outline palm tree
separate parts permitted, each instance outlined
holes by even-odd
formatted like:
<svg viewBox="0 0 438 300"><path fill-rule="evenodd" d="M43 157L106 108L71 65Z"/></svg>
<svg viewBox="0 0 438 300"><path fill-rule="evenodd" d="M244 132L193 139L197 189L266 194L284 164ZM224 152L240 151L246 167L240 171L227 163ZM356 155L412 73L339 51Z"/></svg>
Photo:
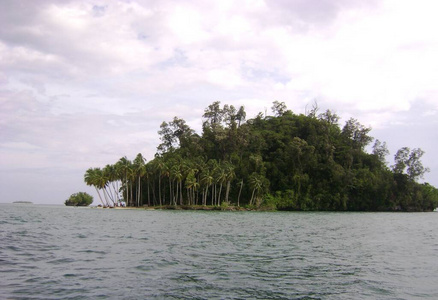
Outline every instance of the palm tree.
<svg viewBox="0 0 438 300"><path fill-rule="evenodd" d="M179 193L179 182L182 178L182 173L181 173L179 165L175 164L177 163L175 161L171 168L171 174L172 182L176 182L175 187L175 192L172 191L171 203L174 205L177 205L177 201Z"/></svg>
<svg viewBox="0 0 438 300"><path fill-rule="evenodd" d="M108 183L108 180L103 171L99 168L94 168L92 169L88 169L84 177L84 179L87 184L95 186L96 190L101 201L104 207L105 206L110 206L108 199L106 188ZM105 204L100 194L99 190L102 190L103 196L104 194Z"/></svg>
<svg viewBox="0 0 438 300"><path fill-rule="evenodd" d="M187 191L188 205L191 205L195 204L195 193L194 193L198 184L197 183L195 175L195 171L196 170L192 169L187 176L185 184Z"/></svg>
<svg viewBox="0 0 438 300"><path fill-rule="evenodd" d="M249 179L249 182L252 189L253 189L250 201L250 205L253 205L254 203L255 197L257 197L258 192L261 190L263 182L261 177L262 176L258 174L254 172L255 173L252 173ZM257 191L257 195L256 193Z"/></svg>
<svg viewBox="0 0 438 300"><path fill-rule="evenodd" d="M204 158L202 157L197 157L192 161L194 162L194 166L197 170L196 177L197 184L197 188L201 187L201 180L202 172L207 169L207 164ZM197 197L198 197L199 193L196 193ZM203 191L203 189L201 190ZM203 192L201 193L203 194Z"/></svg>
<svg viewBox="0 0 438 300"><path fill-rule="evenodd" d="M181 206L183 204L182 187L182 183L184 176L181 165L175 165L175 171L174 175L177 182L177 186L176 199L175 203L177 203L178 199Z"/></svg>
<svg viewBox="0 0 438 300"><path fill-rule="evenodd" d="M109 202L110 200L113 204L114 207L115 205L115 203L110 194L110 191L108 191L109 181L107 174L102 169L98 168L96 169L96 173L97 179L96 177L98 189L99 187L103 192L104 198L106 199L107 205L107 206L111 206Z"/></svg>
<svg viewBox="0 0 438 300"><path fill-rule="evenodd" d="M129 186L129 193L130 191L129 200L130 206L135 206L133 193L134 187L134 183L136 180L136 172L135 167L131 162L128 166L127 171L127 175Z"/></svg>
<svg viewBox="0 0 438 300"><path fill-rule="evenodd" d="M171 197L172 199L172 170L171 165L172 167L172 161L167 161L164 166L163 170L162 171L162 175L163 177L167 177L169 182L169 205L170 205L172 201ZM166 204L166 199L165 192L162 193L164 193L163 200L163 204Z"/></svg>
<svg viewBox="0 0 438 300"><path fill-rule="evenodd" d="M234 166L230 163L226 163L225 168L225 179L227 183L226 194L225 200L228 204L229 200L229 194L231 185L231 181L235 178Z"/></svg>
<svg viewBox="0 0 438 300"><path fill-rule="evenodd" d="M155 158L155 165L154 163L155 170L158 174L158 178L159 182L158 186L159 190L159 205L162 206L162 202L161 187L161 182L162 174L165 169L166 166L162 158L160 157Z"/></svg>
<svg viewBox="0 0 438 300"><path fill-rule="evenodd" d="M104 207L105 205L102 198L98 188L97 187L97 182L96 169L94 168L89 168L86 172L84 176L84 180L87 185L90 186L94 186L101 202Z"/></svg>
<svg viewBox="0 0 438 300"><path fill-rule="evenodd" d="M221 204L221 194L224 181L225 183L226 178L226 174L224 170L223 165L217 165L217 166L214 173L215 175L215 183L220 185L219 188L218 196L216 199L216 205L220 206Z"/></svg>
<svg viewBox="0 0 438 300"><path fill-rule="evenodd" d="M124 199L127 205L129 205L130 201L129 200L129 186L128 182L129 178L129 171L131 166L131 162L128 160L126 156L119 159L119 160L116 164L116 168L117 168L119 172L120 178L124 181L122 187L124 190Z"/></svg>
<svg viewBox="0 0 438 300"><path fill-rule="evenodd" d="M212 178L212 183L209 185L213 185L212 188L212 192L211 205L215 205L216 203L216 188L218 180L217 179L217 172L218 164L216 160L214 159L210 159L208 162L208 167L210 171L210 175Z"/></svg>
<svg viewBox="0 0 438 300"><path fill-rule="evenodd" d="M243 178L239 184L240 185L238 197L237 202L237 206L240 207L240 198L244 182L243 180Z"/></svg>
<svg viewBox="0 0 438 300"><path fill-rule="evenodd" d="M145 165L145 175L147 183L147 190L148 202L148 206L151 206L150 195L150 179L152 176L151 164L149 163Z"/></svg>
<svg viewBox="0 0 438 300"><path fill-rule="evenodd" d="M207 200L208 190L211 185L212 185L213 181L213 177L211 174L210 170L207 168L203 170L201 174L201 181L200 181L203 186L203 203L202 203L204 206L207 205Z"/></svg>
<svg viewBox="0 0 438 300"><path fill-rule="evenodd" d="M103 171L108 180L108 185L111 185L112 189L112 191L110 188L110 196L113 201L118 203L120 201L118 185L119 177L117 173L117 169L116 169L115 165L106 165Z"/></svg>
<svg viewBox="0 0 438 300"><path fill-rule="evenodd" d="M137 206L140 206L140 202L143 203L141 195L141 178L145 175L146 171L145 164L146 160L142 155L141 153L138 153L136 157L133 162L135 164L133 165L137 179L137 192L136 190L137 196Z"/></svg>

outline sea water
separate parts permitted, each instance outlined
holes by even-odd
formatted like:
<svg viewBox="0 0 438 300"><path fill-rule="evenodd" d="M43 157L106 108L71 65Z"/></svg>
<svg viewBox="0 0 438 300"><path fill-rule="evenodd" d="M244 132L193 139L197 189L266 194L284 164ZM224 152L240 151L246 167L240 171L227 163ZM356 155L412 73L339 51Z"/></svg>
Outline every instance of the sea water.
<svg viewBox="0 0 438 300"><path fill-rule="evenodd" d="M0 299L264 299L438 299L438 213L350 213L306 212L248 212L124 210L17 204L0 204Z"/></svg>

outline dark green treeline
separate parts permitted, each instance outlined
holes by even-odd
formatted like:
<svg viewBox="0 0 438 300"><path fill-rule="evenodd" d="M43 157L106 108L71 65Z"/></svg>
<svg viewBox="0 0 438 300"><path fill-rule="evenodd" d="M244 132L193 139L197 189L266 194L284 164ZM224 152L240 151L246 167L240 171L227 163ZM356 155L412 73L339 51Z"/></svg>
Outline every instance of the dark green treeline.
<svg viewBox="0 0 438 300"><path fill-rule="evenodd" d="M420 160L424 152L420 149L402 148L396 153L394 166L388 168L385 158L388 153L385 143L376 140L371 154L364 150L373 140L369 135L370 129L350 118L341 129L338 116L329 110L319 115L316 103L307 114L295 114L282 102L275 101L272 108L273 116L260 113L253 119L246 120L244 107L237 108L215 102L206 108L203 117L202 135L198 134L188 126L184 120L176 117L171 121L162 123L158 132L161 140L156 156L147 163L140 153L132 162L125 157L114 164L99 168L89 168L85 175L85 182L95 187L103 206L116 206L123 198L128 206L168 206L178 205L247 206L254 208L286 210L377 211L430 211L438 207L438 189L426 183L422 184L416 182L428 169L423 167Z"/></svg>

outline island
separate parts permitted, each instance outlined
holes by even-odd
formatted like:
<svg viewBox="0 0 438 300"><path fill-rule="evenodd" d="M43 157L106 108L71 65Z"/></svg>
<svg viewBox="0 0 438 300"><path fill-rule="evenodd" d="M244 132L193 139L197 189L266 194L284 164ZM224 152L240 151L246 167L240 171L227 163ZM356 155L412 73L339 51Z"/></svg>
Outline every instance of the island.
<svg viewBox="0 0 438 300"><path fill-rule="evenodd" d="M287 108L284 102L273 101L271 116L265 111L247 120L245 108L221 104L218 100L206 108L202 117L202 133L196 133L182 118L174 117L170 122L162 122L158 131L161 142L157 147L156 156L147 162L140 152L131 162L126 156L101 168L90 168L84 173L85 184L95 187L102 207L137 207L179 209L225 209L319 211L433 211L438 205L438 191L433 185L418 182L429 169L423 166L421 161L424 151L419 148L402 147L394 154L394 164L389 165L385 158L390 154L385 143L370 136L371 129L352 117L340 126L340 116L330 110L320 113L316 102L305 113L296 114Z"/></svg>
<svg viewBox="0 0 438 300"><path fill-rule="evenodd" d="M33 204L33 202L29 201L15 201L12 203L17 204Z"/></svg>
<svg viewBox="0 0 438 300"><path fill-rule="evenodd" d="M79 192L71 195L64 203L67 206L75 206L73 207L82 206L89 206L93 201L93 197L87 193L85 192Z"/></svg>

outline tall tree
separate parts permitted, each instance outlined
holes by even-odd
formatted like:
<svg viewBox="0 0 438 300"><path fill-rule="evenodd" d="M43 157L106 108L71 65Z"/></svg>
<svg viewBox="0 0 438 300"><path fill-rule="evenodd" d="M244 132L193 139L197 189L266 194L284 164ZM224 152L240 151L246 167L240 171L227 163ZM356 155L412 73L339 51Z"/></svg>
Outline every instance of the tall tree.
<svg viewBox="0 0 438 300"><path fill-rule="evenodd" d="M119 173L122 180L122 187L123 191L124 199L127 205L130 205L132 201L131 202L130 191L130 184L129 180L131 176L131 166L132 164L130 160L129 161L125 155L124 157L120 158L118 162L116 164L116 169L117 167Z"/></svg>
<svg viewBox="0 0 438 300"><path fill-rule="evenodd" d="M373 153L383 165L386 165L386 157L389 153L388 148L387 150L386 142L383 142L383 143L378 139L376 139L376 140L373 147Z"/></svg>
<svg viewBox="0 0 438 300"><path fill-rule="evenodd" d="M279 117L284 115L287 110L287 107L285 103L284 102L274 101L273 104L272 108L271 106L272 111L276 117Z"/></svg>
<svg viewBox="0 0 438 300"><path fill-rule="evenodd" d="M431 171L422 165L421 158L425 153L421 148L416 148L411 151L409 147L404 147L399 149L396 154L394 159L395 163L393 166L393 171L398 174L403 174L407 167L406 173L410 179L414 181L418 179L423 177L425 173Z"/></svg>
<svg viewBox="0 0 438 300"><path fill-rule="evenodd" d="M371 128L368 128L359 123L356 119L352 118L350 118L346 123L342 130L342 134L352 142L352 146L356 149L363 150L373 139L372 137L368 136L368 134L371 130Z"/></svg>
<svg viewBox="0 0 438 300"><path fill-rule="evenodd" d="M106 206L104 202L97 186L98 186L98 179L96 170L98 170L95 168L90 168L85 172L84 179L85 183L89 186L94 186L101 202L102 204L102 206Z"/></svg>
<svg viewBox="0 0 438 300"><path fill-rule="evenodd" d="M425 152L421 149L420 148L416 148L411 151L409 158L407 162L408 170L407 168L407 173L410 179L415 181L416 180L420 178L423 178L424 174L430 171L430 169L423 166L421 161L421 157L423 156Z"/></svg>
<svg viewBox="0 0 438 300"><path fill-rule="evenodd" d="M158 132L160 136L161 144L157 147L158 153L163 154L174 150L177 140L175 135L169 123L163 121Z"/></svg>
<svg viewBox="0 0 438 300"><path fill-rule="evenodd" d="M399 149L395 155L394 159L395 163L392 167L395 174L396 173L401 174L405 171L407 164L407 162L409 158L410 148L406 147L402 147L404 148Z"/></svg>
<svg viewBox="0 0 438 300"><path fill-rule="evenodd" d="M141 153L138 153L136 157L133 162L133 166L137 179L137 187L136 191L137 197L137 206L139 206L143 203L142 199L141 182L141 178L145 175L146 171L146 167L145 166L146 160L142 155Z"/></svg>
<svg viewBox="0 0 438 300"><path fill-rule="evenodd" d="M246 114L244 106L240 106L240 107L236 114L236 121L238 122L238 126L239 128L244 121L245 123L246 118Z"/></svg>
<svg viewBox="0 0 438 300"><path fill-rule="evenodd" d="M207 125L213 126L221 123L223 119L223 109L220 108L220 101L215 101L205 109L204 113L203 118L205 118L204 124Z"/></svg>

